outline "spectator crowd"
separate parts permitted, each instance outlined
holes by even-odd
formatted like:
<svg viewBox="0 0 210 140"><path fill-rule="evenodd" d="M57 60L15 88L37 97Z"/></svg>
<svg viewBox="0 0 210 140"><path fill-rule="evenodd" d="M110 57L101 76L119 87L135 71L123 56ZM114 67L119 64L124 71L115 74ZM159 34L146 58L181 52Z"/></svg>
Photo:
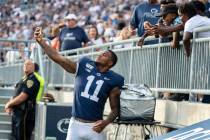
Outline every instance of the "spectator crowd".
<svg viewBox="0 0 210 140"><path fill-rule="evenodd" d="M89 26L96 26L97 30L98 38L102 38L97 41L94 41L90 32L90 41L87 45L91 45L103 42L111 41L115 36L124 26L128 25L131 15L132 9L142 0L135 0L131 1L127 0L118 0L114 1L110 0L94 0L90 1L84 0L34 0L33 3L29 3L32 1L26 0L24 4L21 0L7 0L5 4L0 4L1 11L0 12L0 38L15 39L22 39L24 40L33 39L33 32L35 27L39 26L43 27L44 32L45 36L51 39L54 37L55 32L54 27L65 22L64 20L68 14L72 14L76 15L77 19L77 25L84 29L87 33L89 29ZM1 49L6 46L11 48L18 45L5 42L0 42ZM5 55L0 55L5 57Z"/></svg>
<svg viewBox="0 0 210 140"><path fill-rule="evenodd" d="M46 36L50 36L51 28L61 23L68 14L76 14L78 21L77 25L81 26L87 30L88 25L93 24L97 26L99 35L103 35L111 37L115 37L114 36L117 30L119 30L117 26L120 24L121 26L129 22L131 13L134 6L140 2L137 0L130 1L126 0L118 0L114 1L110 0L94 0L90 1L84 0L34 0L34 2L30 9L23 9L20 7L24 4L17 0L8 0L6 4L0 5L1 9L0 15L1 23L0 21L1 28L0 37L6 38L17 39L32 39L33 36L32 33L35 27L42 26L44 30Z"/></svg>

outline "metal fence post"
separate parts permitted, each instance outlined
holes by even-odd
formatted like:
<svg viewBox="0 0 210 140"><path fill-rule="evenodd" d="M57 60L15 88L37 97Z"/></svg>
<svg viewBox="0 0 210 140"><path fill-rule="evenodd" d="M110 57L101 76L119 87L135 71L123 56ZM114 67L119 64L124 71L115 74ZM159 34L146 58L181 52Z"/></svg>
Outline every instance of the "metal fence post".
<svg viewBox="0 0 210 140"><path fill-rule="evenodd" d="M132 77L132 73L133 63L133 49L130 50L131 52L130 64L129 75L129 84L131 84Z"/></svg>
<svg viewBox="0 0 210 140"><path fill-rule="evenodd" d="M160 64L160 47L161 49L160 45L159 46L158 44L158 48L157 59L157 64L156 77L156 87L155 85L156 89L159 87L159 78ZM157 90L155 93L155 97L157 97L158 99L159 95ZM160 40L161 41L159 37L159 44L160 44Z"/></svg>
<svg viewBox="0 0 210 140"><path fill-rule="evenodd" d="M193 31L193 36L191 48L192 48L191 53L191 57L190 72L190 83L189 88L190 86L189 93L189 101L197 101L197 95L193 93L192 94L193 82L193 78L194 70L193 70L195 65L194 62L195 61L194 58L195 53L194 55L195 51L194 53L195 43L195 38L197 34L196 35L196 30L194 33Z"/></svg>

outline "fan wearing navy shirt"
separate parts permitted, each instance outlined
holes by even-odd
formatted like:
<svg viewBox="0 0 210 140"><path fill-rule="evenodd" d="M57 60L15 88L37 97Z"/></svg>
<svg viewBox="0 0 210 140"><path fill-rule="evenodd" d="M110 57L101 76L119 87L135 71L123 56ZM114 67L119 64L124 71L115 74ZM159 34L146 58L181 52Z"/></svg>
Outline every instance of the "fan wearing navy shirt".
<svg viewBox="0 0 210 140"><path fill-rule="evenodd" d="M61 51L63 51L75 49L79 48L86 47L89 40L83 28L79 27L77 24L78 20L75 14L70 14L65 17L66 24L67 26L61 29L61 31L59 35L59 39L61 46Z"/></svg>
<svg viewBox="0 0 210 140"><path fill-rule="evenodd" d="M83 139L92 140L105 140L106 138L102 131L106 126L115 120L119 113L119 104L120 90L124 83L124 78L120 75L109 69L117 63L117 57L115 53L110 50L103 52L96 58L96 62L84 57L76 63L58 54L58 52L53 49L43 40L41 28L37 27L34 33L34 37L48 56L54 61L63 67L67 71L75 74L74 102L72 112L72 117L70 121L68 132L66 140L79 140ZM111 111L106 119L102 119L105 103L108 97L109 99Z"/></svg>
<svg viewBox="0 0 210 140"><path fill-rule="evenodd" d="M160 5L158 1L159 0L148 0L148 2L144 2L139 4L135 7L131 17L130 26L132 30L135 30L137 27L137 34L140 38L144 33L145 31L144 26L144 22L147 21L153 25L155 25L158 21L159 18L155 15L160 12Z"/></svg>

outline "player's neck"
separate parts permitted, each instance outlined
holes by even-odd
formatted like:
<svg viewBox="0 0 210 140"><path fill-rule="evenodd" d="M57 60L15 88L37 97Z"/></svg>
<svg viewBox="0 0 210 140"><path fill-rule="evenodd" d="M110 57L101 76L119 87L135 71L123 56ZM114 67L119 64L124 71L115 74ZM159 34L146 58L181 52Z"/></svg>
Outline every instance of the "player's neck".
<svg viewBox="0 0 210 140"><path fill-rule="evenodd" d="M96 66L98 70L102 73L106 72L110 69L106 66L108 65L103 65L97 62L96 61Z"/></svg>

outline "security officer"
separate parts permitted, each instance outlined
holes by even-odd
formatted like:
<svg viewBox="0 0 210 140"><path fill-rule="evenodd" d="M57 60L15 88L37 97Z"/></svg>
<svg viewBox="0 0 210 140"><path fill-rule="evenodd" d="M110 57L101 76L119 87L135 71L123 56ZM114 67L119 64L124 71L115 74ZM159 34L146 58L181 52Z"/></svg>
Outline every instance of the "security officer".
<svg viewBox="0 0 210 140"><path fill-rule="evenodd" d="M23 67L24 72L25 76L17 83L15 90L15 95L10 101L6 103L5 107L5 111L8 113L12 113L12 140L30 140L31 136L35 123L35 113L36 97L38 93L40 84L33 72L34 72L34 63L30 60L26 60Z"/></svg>

